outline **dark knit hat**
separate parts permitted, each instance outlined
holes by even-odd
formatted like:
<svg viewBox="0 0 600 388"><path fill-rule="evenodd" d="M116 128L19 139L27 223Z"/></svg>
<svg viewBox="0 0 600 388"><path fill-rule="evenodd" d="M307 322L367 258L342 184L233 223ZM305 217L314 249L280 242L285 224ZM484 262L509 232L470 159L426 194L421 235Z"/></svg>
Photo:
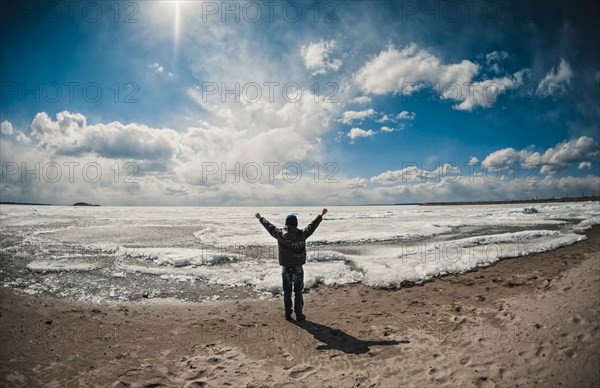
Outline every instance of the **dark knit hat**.
<svg viewBox="0 0 600 388"><path fill-rule="evenodd" d="M295 215L291 214L287 216L285 220L285 225L297 227L298 223L297 217Z"/></svg>

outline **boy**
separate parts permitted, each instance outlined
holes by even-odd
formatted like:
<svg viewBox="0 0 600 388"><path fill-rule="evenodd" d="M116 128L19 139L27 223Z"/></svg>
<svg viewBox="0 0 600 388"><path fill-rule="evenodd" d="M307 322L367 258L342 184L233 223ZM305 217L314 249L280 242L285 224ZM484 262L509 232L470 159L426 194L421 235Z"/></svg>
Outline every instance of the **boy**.
<svg viewBox="0 0 600 388"><path fill-rule="evenodd" d="M303 298L302 293L304 285L303 278L303 266L306 262L306 249L305 240L312 235L321 222L328 210L325 207L320 214L305 229L297 229L298 221L296 216L290 214L285 218L285 228L277 228L258 213L255 214L256 217L270 234L278 240L279 263L282 267L282 279L284 296L285 319L291 321L292 307L291 293L293 288L294 294L294 309L297 321L302 321L306 318L303 314Z"/></svg>

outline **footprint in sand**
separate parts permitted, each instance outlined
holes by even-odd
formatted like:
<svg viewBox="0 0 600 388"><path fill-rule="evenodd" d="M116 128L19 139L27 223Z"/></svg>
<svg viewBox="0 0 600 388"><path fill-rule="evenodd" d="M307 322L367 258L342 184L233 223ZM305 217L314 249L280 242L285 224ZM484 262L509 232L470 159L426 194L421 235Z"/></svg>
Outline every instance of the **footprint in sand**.
<svg viewBox="0 0 600 388"><path fill-rule="evenodd" d="M294 368L289 372L289 376L296 379L304 379L317 372L316 371L314 367L308 366L300 366L295 368Z"/></svg>
<svg viewBox="0 0 600 388"><path fill-rule="evenodd" d="M445 369L432 367L428 372L432 379L438 383L443 384L444 384L450 380L450 378L447 374Z"/></svg>
<svg viewBox="0 0 600 388"><path fill-rule="evenodd" d="M184 388L197 388L204 387L206 386L206 382L202 381L191 381L193 382L189 382L184 385Z"/></svg>
<svg viewBox="0 0 600 388"><path fill-rule="evenodd" d="M576 324L580 324L582 325L586 323L584 322L582 322L582 318L578 315L573 315L575 316L570 317L568 321L573 323Z"/></svg>
<svg viewBox="0 0 600 388"><path fill-rule="evenodd" d="M466 355L459 355L457 358L458 363L461 365L466 365L470 360L470 356Z"/></svg>

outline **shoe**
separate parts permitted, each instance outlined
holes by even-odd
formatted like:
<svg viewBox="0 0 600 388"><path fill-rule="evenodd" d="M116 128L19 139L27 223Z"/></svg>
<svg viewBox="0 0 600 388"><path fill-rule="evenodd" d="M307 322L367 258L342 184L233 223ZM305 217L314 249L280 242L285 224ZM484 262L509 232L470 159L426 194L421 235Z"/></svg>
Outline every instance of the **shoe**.
<svg viewBox="0 0 600 388"><path fill-rule="evenodd" d="M296 320L299 322L303 321L307 318L306 317L304 314L300 313L296 313Z"/></svg>
<svg viewBox="0 0 600 388"><path fill-rule="evenodd" d="M287 321L291 321L292 319L291 313L285 313L285 318Z"/></svg>

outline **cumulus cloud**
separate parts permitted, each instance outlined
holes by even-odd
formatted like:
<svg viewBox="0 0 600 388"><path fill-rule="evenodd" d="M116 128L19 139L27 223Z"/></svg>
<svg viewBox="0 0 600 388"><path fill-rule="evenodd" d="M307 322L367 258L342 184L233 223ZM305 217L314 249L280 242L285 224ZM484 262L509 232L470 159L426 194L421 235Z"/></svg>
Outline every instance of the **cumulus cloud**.
<svg viewBox="0 0 600 388"><path fill-rule="evenodd" d="M385 185L417 181L419 178L421 171L418 167L414 166L409 166L399 170L389 170L378 175L370 178L370 182Z"/></svg>
<svg viewBox="0 0 600 388"><path fill-rule="evenodd" d="M434 177L440 175L446 175L444 176L460 174L462 171L460 167L449 163L445 163L437 168L430 172L429 171L426 173L433 175Z"/></svg>
<svg viewBox="0 0 600 388"><path fill-rule="evenodd" d="M31 139L21 132L19 132L16 137L16 140L21 143L25 144L29 144L31 143Z"/></svg>
<svg viewBox="0 0 600 388"><path fill-rule="evenodd" d="M578 168L581 170L587 170L591 169L591 162L587 161L582 161L584 162L580 162Z"/></svg>
<svg viewBox="0 0 600 388"><path fill-rule="evenodd" d="M366 63L355 75L355 80L361 90L378 95L390 93L410 94L424 86L424 83L434 84L456 82L460 84L471 81L478 71L478 65L465 59L461 63L445 65L436 56L423 49L419 49L416 44L411 44L399 50L391 45L381 52L374 58Z"/></svg>
<svg viewBox="0 0 600 388"><path fill-rule="evenodd" d="M355 75L354 80L362 91L378 95L382 95L390 93L409 95L423 88L431 87L444 99L451 100L459 102L453 108L460 110L471 110L477 107L490 107L496 102L497 96L521 85L527 70L522 70L510 76L501 77L487 80L474 80L480 69L479 65L468 60L463 60L459 63L445 64L437 57L426 50L418 48L416 44L411 44L399 50L391 45L361 67Z"/></svg>
<svg viewBox="0 0 600 388"><path fill-rule="evenodd" d="M12 135L14 132L14 130L11 122L7 121L3 121L0 125L0 133L4 135Z"/></svg>
<svg viewBox="0 0 600 388"><path fill-rule="evenodd" d="M138 124L124 124L117 122L88 125L86 117L82 114L65 111L56 114L56 120L52 120L45 112L38 113L31 123L32 135L37 141L37 146L42 149L53 154L74 156L92 154L107 158L129 158L137 160L168 160L174 157L180 140L177 132L169 129L158 129Z"/></svg>
<svg viewBox="0 0 600 388"><path fill-rule="evenodd" d="M385 126L384 126L379 129L383 132L392 132L397 130L397 129Z"/></svg>
<svg viewBox="0 0 600 388"><path fill-rule="evenodd" d="M399 170L389 170L376 176L370 178L370 182L385 185L401 184L419 182L440 181L441 179L454 180L463 173L460 166L453 164L445 163L432 170L411 165Z"/></svg>
<svg viewBox="0 0 600 388"><path fill-rule="evenodd" d="M572 70L568 62L563 58L561 58L558 68L552 68L540 82L537 89L538 95L547 96L566 93L566 86L569 84L573 74Z"/></svg>
<svg viewBox="0 0 600 388"><path fill-rule="evenodd" d="M372 130L364 130L360 128L356 127L354 127L347 133L347 137L348 137L352 140L363 137L369 137L375 135L375 132Z"/></svg>
<svg viewBox="0 0 600 388"><path fill-rule="evenodd" d="M324 103L313 95L310 90L303 91L298 100L292 103L284 101L280 93L275 93L273 102L266 98L251 104L235 103L232 99L225 102L203 98L199 88L189 88L188 94L205 112L202 120L195 123L181 135L183 139L177 158L185 161L177 168L176 173L188 181L203 186L220 184L218 175L208 182L203 178L200 166L207 161L232 165L238 162L242 164L254 162L259 164L275 162L279 163L275 173L280 171L283 164L289 161L301 161L310 160L310 163L323 160L322 147L318 140L334 128L335 120L341 116L341 105Z"/></svg>
<svg viewBox="0 0 600 388"><path fill-rule="evenodd" d="M477 165L479 163L479 159L476 157L475 156L471 156L468 162L468 165L473 166L473 165Z"/></svg>
<svg viewBox="0 0 600 388"><path fill-rule="evenodd" d="M490 107L494 105L498 96L509 90L514 89L522 85L525 74L528 74L528 70L522 70L513 74L513 75L475 82L465 86L464 91L466 95L462 96L462 92L458 89L448 88L442 93L443 97L447 99L457 100L464 99L460 103L454 106L454 109L470 111L477 107Z"/></svg>
<svg viewBox="0 0 600 388"><path fill-rule="evenodd" d="M324 41L322 40L318 43L314 43L310 42L310 44L301 46L301 54L304 64L307 69L312 71L312 75L325 74L331 70L335 71L339 70L342 65L342 59L333 59L331 56L335 49L337 44L335 40Z"/></svg>
<svg viewBox="0 0 600 388"><path fill-rule="evenodd" d="M403 111L396 115L396 119L403 120L414 120L416 116L416 113L414 112Z"/></svg>
<svg viewBox="0 0 600 388"><path fill-rule="evenodd" d="M334 199L338 190L335 184L317 186L308 170L316 162L323 166L325 161L320 154L318 139L331 129L331 124L339 114L338 105L318 103L310 93L304 93L301 99L295 103L282 104L263 101L255 105L229 104L206 105L205 121L195 121L193 125L178 132L168 128L155 128L135 123L90 123L87 117L79 113L64 111L52 117L44 112L37 113L32 121L30 139L21 133L0 143L2 160L17 163L27 162L28 169L36 163L57 163L63 167L63 178L68 170L64 163L76 163L78 176L72 184L68 181L51 185L29 181L23 184L16 174L8 185L2 185L2 197L21 201L65 203L82 198L105 204L249 204L263 203L267 199L279 203L305 203L315 197L306 194L317 192ZM281 179L270 182L271 175L280 176L287 162L302 162L304 181L292 184ZM102 179L93 185L81 179L81 168L88 163L96 163L101 166ZM124 169L128 162L134 162L136 184L124 184L122 178L117 185L113 178L118 170L124 177L132 171ZM261 175L257 183L245 181L245 165L259 166ZM210 176L202 169L208 163L217 168L216 174ZM224 170L234 171L228 177L222 174ZM346 182L337 172L335 178L339 178L342 185ZM250 168L248 175L252 176L255 170ZM61 190L62 195L53 196Z"/></svg>
<svg viewBox="0 0 600 388"><path fill-rule="evenodd" d="M572 163L585 162L591 160L598 160L600 157L600 147L592 138L585 136L567 141L562 142L553 147L548 148L544 153L534 152L527 149L517 151L512 148L507 148L493 152L485 158L482 164L485 168L504 169L509 168L519 163L526 168L540 168L541 174L554 174L564 170Z"/></svg>
<svg viewBox="0 0 600 388"><path fill-rule="evenodd" d="M170 133L168 129L159 129L130 124L114 123L90 124L84 115L63 111L51 119L47 114L38 113L32 123L31 145L20 142L16 136L6 137L0 142L2 162L13 162L17 166L26 161L29 171L39 161L41 173L54 176L53 169L45 170L49 162L63 167L63 179L57 183L36 182L32 173L25 182L18 173L8 176L1 189L3 199L33 202L71 203L82 198L104 204L211 204L254 205L271 201L280 204L306 204L331 199L341 204L418 202L436 200L472 200L563 196L575 192L597 194L600 189L600 177L536 177L535 181L519 179L494 180L478 174L468 178L460 175L462 165L447 163L430 168L409 166L399 170L390 170L370 178L335 175L336 183L315 182L307 163L302 165L306 169L303 180L292 184L285 181L281 164L274 172L277 178L272 183L260 178L255 184L244 181L255 173L243 174L244 158L255 158L266 152L265 159L252 160L262 167L263 178L269 176L263 161L279 162L302 156L308 152L306 148L314 134L304 127L299 134L285 127L274 127L265 133L227 127L218 127L205 121L185 130L169 140L177 143L176 152L158 153L157 159L137 160L135 164L139 169L134 176L136 184L125 184L124 180L129 170L124 170L126 160L152 154L134 147L153 147L152 141L124 148L129 151L102 152L107 139L113 138L128 142L121 133L127 128L138 135L159 137ZM584 137L561 143L537 155L537 163L577 163L584 169L591 167L591 160L597 160L599 151L596 143ZM237 166L229 160L239 160L238 175L242 172L241 182L231 175L225 180L219 170L215 176L218 183L204 182L199 178L203 162L212 162L219 169L225 168L235 172ZM87 163L98 164L104 174L98 182L82 181L82 167ZM513 149L504 155L522 163L535 153L529 150L523 152ZM372 136L380 131L354 129L355 138ZM66 179L70 174L66 163L76 162L74 183ZM296 123L300 113L285 112L281 115ZM88 134L98 134L98 144L93 146L88 144ZM117 185L114 176L116 162L121 175ZM55 139L58 133L69 139L62 144ZM90 151L86 153L63 152L74 149ZM291 176L297 175L293 168L286 168ZM315 113L306 107L302 114ZM81 132L81 137L74 137L74 132ZM95 172L92 168L89 173L93 179ZM242 135L245 144L237 140Z"/></svg>
<svg viewBox="0 0 600 388"><path fill-rule="evenodd" d="M585 162L591 160L598 160L600 157L600 147L592 138L585 136L559 143L555 146L548 149L542 154L537 152L533 153L526 158L523 164L530 167L534 166L541 167L541 172L545 174L553 174L565 170L571 163Z"/></svg>
<svg viewBox="0 0 600 388"><path fill-rule="evenodd" d="M352 102L359 104L364 104L369 103L373 100L368 96L358 96L349 101Z"/></svg>
<svg viewBox="0 0 600 388"><path fill-rule="evenodd" d="M481 165L486 168L497 169L499 170L509 168L515 165L515 163L520 163L529 155L529 151L525 150L517 151L512 148L506 148L493 152L484 159Z"/></svg>
<svg viewBox="0 0 600 388"><path fill-rule="evenodd" d="M352 178L348 184L347 184L350 189L355 189L367 187L368 183L367 179L358 177Z"/></svg>
<svg viewBox="0 0 600 388"><path fill-rule="evenodd" d="M384 123L390 121L392 121L391 120L387 114L385 114L380 117L380 118L375 121L379 123Z"/></svg>
<svg viewBox="0 0 600 388"><path fill-rule="evenodd" d="M549 176L533 181L521 179L494 180L481 175L469 177L452 177L433 180L414 182L398 180L387 185L378 187L374 190L373 196L377 198L379 203L392 203L448 201L470 201L493 200L520 199L559 197L565 197L574 193L592 194L596 195L600 194L600 177L595 176L577 177L567 177L557 178Z"/></svg>
<svg viewBox="0 0 600 388"><path fill-rule="evenodd" d="M363 120L363 119L372 117L376 112L371 107L370 109L359 111L354 111L352 110L343 112L341 122L345 124L351 124L353 121L358 120Z"/></svg>

